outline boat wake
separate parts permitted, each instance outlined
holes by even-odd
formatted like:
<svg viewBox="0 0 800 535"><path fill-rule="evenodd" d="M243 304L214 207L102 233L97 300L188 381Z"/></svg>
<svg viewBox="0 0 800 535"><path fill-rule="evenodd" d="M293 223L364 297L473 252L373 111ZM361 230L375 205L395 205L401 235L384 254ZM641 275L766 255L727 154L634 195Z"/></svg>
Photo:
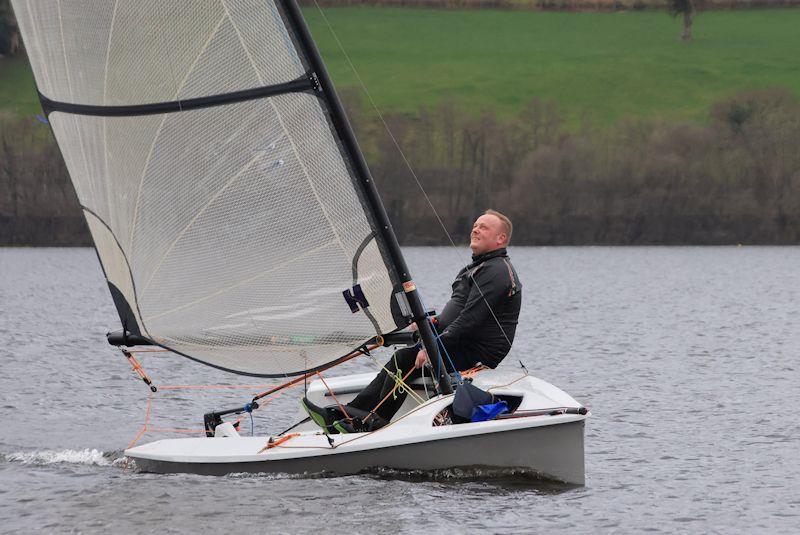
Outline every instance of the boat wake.
<svg viewBox="0 0 800 535"><path fill-rule="evenodd" d="M428 482L460 484L465 483L481 483L503 488L531 489L548 494L559 494L582 486L554 481L534 470L523 468L504 468L480 466L427 470L404 470L381 467L369 468L358 473L357 476L389 480L399 480L414 483L423 483ZM322 479L348 477L354 476L324 471L320 472L290 473L231 473L224 477L236 479L265 479L272 480L295 479ZM135 467L135 460L130 464Z"/></svg>
<svg viewBox="0 0 800 535"><path fill-rule="evenodd" d="M545 494L558 494L582 487L582 486L554 481L531 469L519 468L503 468L479 466L429 470L404 470L380 467L370 468L359 472L356 476L395 481L399 480L414 483L432 482L450 484L459 484L480 483L500 488L533 490ZM273 480L296 479L321 479L350 477L354 475L345 475L324 471L322 472L290 473L231 473L224 477L235 479L262 479Z"/></svg>
<svg viewBox="0 0 800 535"><path fill-rule="evenodd" d="M120 452L105 452L94 449L72 450L67 449L63 450L53 450L20 452L16 452L4 454L0 454L0 459L6 462L40 466L55 464L69 464L103 466L114 466L124 461L124 457L120 456Z"/></svg>

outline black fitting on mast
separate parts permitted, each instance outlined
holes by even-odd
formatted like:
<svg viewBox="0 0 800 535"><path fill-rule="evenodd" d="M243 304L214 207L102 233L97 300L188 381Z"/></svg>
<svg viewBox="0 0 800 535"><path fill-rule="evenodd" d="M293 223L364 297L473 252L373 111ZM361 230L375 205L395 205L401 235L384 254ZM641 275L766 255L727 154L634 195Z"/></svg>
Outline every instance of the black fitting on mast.
<svg viewBox="0 0 800 535"><path fill-rule="evenodd" d="M312 72L308 75L312 90L316 92L320 92L321 90L321 86L320 81L316 74Z"/></svg>
<svg viewBox="0 0 800 535"><path fill-rule="evenodd" d="M377 231L381 237L402 284L411 309L413 319L417 324L422 341L430 359L438 373L439 393L449 394L453 391L449 376L443 362L435 336L427 319L427 314L400 249L397 239L387 215L360 147L325 66L296 0L281 0L290 23L293 27L310 63L311 71L316 75L321 87L322 96L330 107L332 122L338 133L348 154L351 158L363 192L369 205L377 226Z"/></svg>

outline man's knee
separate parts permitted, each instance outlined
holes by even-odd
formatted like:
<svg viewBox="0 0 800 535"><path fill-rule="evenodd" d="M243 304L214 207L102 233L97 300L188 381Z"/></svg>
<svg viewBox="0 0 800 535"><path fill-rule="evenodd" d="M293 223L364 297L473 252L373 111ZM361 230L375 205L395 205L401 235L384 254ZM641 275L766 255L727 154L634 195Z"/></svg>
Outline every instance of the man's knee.
<svg viewBox="0 0 800 535"><path fill-rule="evenodd" d="M407 372L410 367L414 365L418 351L417 347L406 347L395 352L387 366L387 368L393 371L397 371L399 369Z"/></svg>

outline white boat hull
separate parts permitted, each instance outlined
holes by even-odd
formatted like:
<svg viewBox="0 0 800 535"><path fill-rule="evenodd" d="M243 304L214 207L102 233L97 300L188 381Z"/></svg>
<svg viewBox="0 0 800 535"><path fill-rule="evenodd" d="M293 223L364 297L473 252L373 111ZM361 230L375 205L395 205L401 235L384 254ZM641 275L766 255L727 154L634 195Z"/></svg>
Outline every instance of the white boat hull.
<svg viewBox="0 0 800 535"><path fill-rule="evenodd" d="M434 417L452 403L452 395L433 399L398 416L390 425L375 432L331 436L333 443L313 425L299 426L289 432L300 434L273 448L264 449L270 437L246 437L236 436L163 440L133 448L125 452L141 470L162 473L182 472L215 475L243 472L263 472L352 474L379 467L407 470L429 470L463 467L518 468L536 472L543 478L584 485L584 421L588 414L542 414L466 424L433 426ZM476 386L492 389L492 393L522 397L517 415L554 407L582 408L580 404L553 385L529 376L508 381L509 375L494 372L475 379ZM353 384L364 384L371 374L327 380L332 389L347 390ZM320 396L319 385L312 384L308 394Z"/></svg>

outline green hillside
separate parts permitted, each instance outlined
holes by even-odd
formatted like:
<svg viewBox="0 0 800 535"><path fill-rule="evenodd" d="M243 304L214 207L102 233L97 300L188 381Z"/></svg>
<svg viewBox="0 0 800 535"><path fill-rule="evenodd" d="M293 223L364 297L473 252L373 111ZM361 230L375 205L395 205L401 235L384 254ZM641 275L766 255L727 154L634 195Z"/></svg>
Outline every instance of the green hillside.
<svg viewBox="0 0 800 535"><path fill-rule="evenodd" d="M476 10L468 11L355 7L325 9L326 15L381 109L411 113L443 99L454 98L476 111L497 109L511 116L534 97L557 102L561 113L575 126L586 120L603 125L625 116L660 116L672 120L704 120L712 103L746 89L781 86L800 96L800 10L786 9L706 12L697 16L694 44L679 43L680 23L661 12L581 13ZM39 112L29 70L22 61L0 59L0 105L20 116ZM339 89L357 85L356 80L317 9L307 8L305 13Z"/></svg>
<svg viewBox="0 0 800 535"><path fill-rule="evenodd" d="M534 97L557 102L562 113L576 124L585 118L604 123L629 115L662 115L669 119L703 119L712 103L743 90L781 85L800 96L800 9L706 12L695 18L695 43L679 43L680 23L661 12L575 13L489 11L450 11L366 8L337 8L324 11L380 108L410 112L452 95L476 110L497 107L510 115ZM349 86L358 83L318 12L308 9L306 14L338 86Z"/></svg>

